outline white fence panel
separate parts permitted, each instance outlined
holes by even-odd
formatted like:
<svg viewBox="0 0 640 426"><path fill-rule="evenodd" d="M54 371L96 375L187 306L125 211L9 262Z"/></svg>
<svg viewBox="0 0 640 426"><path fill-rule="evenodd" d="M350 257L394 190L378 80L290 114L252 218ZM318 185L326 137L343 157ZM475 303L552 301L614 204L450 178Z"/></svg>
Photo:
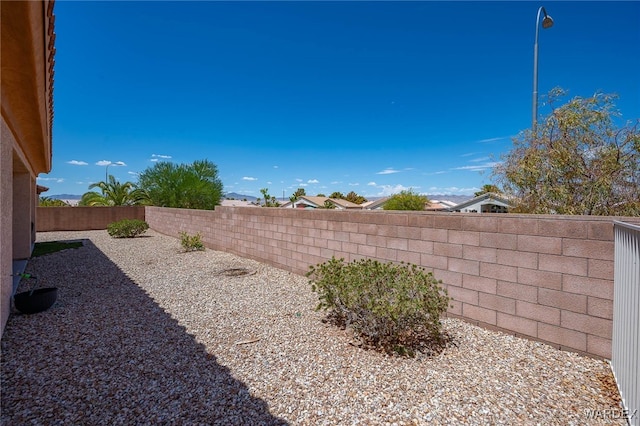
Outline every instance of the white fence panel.
<svg viewBox="0 0 640 426"><path fill-rule="evenodd" d="M615 244L614 277L614 299L612 353L611 365L622 397L625 413L629 422L633 426L640 426L640 288L640 226L614 221Z"/></svg>

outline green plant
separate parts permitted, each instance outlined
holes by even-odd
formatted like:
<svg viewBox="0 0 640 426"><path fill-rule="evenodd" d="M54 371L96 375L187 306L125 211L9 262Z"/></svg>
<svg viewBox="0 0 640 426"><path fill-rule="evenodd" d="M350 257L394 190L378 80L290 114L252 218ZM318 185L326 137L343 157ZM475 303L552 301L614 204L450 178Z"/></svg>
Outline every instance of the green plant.
<svg viewBox="0 0 640 426"><path fill-rule="evenodd" d="M269 195L268 190L268 188L263 188L259 191L263 194L264 198L264 202L263 207L279 207L280 205L275 196Z"/></svg>
<svg viewBox="0 0 640 426"><path fill-rule="evenodd" d="M411 189L407 190L404 190L397 194L392 195L389 200L384 203L383 208L385 210L400 210L421 211L425 209L425 205L429 202L428 198L415 192Z"/></svg>
<svg viewBox="0 0 640 426"><path fill-rule="evenodd" d="M196 235L191 236L185 232L180 232L180 237L182 246L186 252L195 251L203 251L205 248L201 238L201 233L194 234Z"/></svg>
<svg viewBox="0 0 640 426"><path fill-rule="evenodd" d="M109 235L115 238L133 238L144 233L149 227L148 223L142 220L138 219L124 219L119 221L111 223L107 226L107 231Z"/></svg>
<svg viewBox="0 0 640 426"><path fill-rule="evenodd" d="M213 210L220 202L223 197L223 184L219 178L217 166L213 162L206 160L195 160L192 164L178 164L171 162L158 162L145 170L139 175L138 185L147 197L147 203L155 206L191 209L200 209Z"/></svg>
<svg viewBox="0 0 640 426"><path fill-rule="evenodd" d="M134 183L130 182L120 183L113 175L109 175L107 180L95 183L90 185L88 189L99 188L102 192L90 191L85 193L77 205L84 206L122 206L143 204L146 199L145 192L136 187Z"/></svg>
<svg viewBox="0 0 640 426"><path fill-rule="evenodd" d="M450 299L438 280L423 268L413 264L382 263L372 259L363 259L347 263L342 259L333 258L328 261L311 267L307 273L314 292L318 293L319 301L317 309L330 310L329 319L335 324L346 327L351 327L366 346L377 348L389 353L413 356L416 350L427 352L439 349L445 341L440 318L449 306Z"/></svg>
<svg viewBox="0 0 640 426"><path fill-rule="evenodd" d="M70 204L62 200L50 198L51 197L40 197L39 200L39 204L37 204L41 207L68 207L71 205Z"/></svg>
<svg viewBox="0 0 640 426"><path fill-rule="evenodd" d="M510 211L514 213L577 215L640 216L640 119L622 123L614 102L617 96L613 94L596 93L591 98L574 97L565 104L555 108L555 103L567 95L567 91L557 88L549 92L547 104L553 109L535 128L523 131L513 141L513 147L497 164L493 171L494 179L515 204Z"/></svg>

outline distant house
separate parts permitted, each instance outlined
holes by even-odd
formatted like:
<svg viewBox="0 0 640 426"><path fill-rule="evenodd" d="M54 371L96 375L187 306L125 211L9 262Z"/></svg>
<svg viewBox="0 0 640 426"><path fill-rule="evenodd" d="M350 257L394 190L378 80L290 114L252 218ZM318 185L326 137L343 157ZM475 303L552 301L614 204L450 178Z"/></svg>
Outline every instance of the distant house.
<svg viewBox="0 0 640 426"><path fill-rule="evenodd" d="M238 200L225 199L221 200L221 206L236 207L259 207L258 205L246 200Z"/></svg>
<svg viewBox="0 0 640 426"><path fill-rule="evenodd" d="M508 199L503 195L492 193L486 193L450 208L450 211L457 212L482 213L507 213L512 206Z"/></svg>
<svg viewBox="0 0 640 426"><path fill-rule="evenodd" d="M362 206L343 199L313 196L302 196L293 202L289 201L281 206L283 208L304 208L312 209L319 208L327 208L328 203L336 209L362 209Z"/></svg>
<svg viewBox="0 0 640 426"><path fill-rule="evenodd" d="M361 205L363 209L368 210L382 210L384 205L389 199L391 197L382 197L382 198L375 200L366 202Z"/></svg>
<svg viewBox="0 0 640 426"><path fill-rule="evenodd" d="M55 45L53 0L38 1L3 1L0 10L2 23L0 27L1 51L1 94L0 183L0 284L1 291L0 308L0 336L9 317L11 297L14 291L14 281L19 281L17 274L23 271L35 241L36 209L38 202L38 193L47 189L36 184L38 174L50 172L52 163L53 84Z"/></svg>
<svg viewBox="0 0 640 426"><path fill-rule="evenodd" d="M444 207L446 209L444 210L449 210L453 207L455 207L458 203L452 202L454 201L444 200L437 200L433 199L435 200L430 200L432 203L437 204Z"/></svg>
<svg viewBox="0 0 640 426"><path fill-rule="evenodd" d="M452 207L448 205L443 202L436 200L429 200L429 201L425 206L425 211L447 211Z"/></svg>

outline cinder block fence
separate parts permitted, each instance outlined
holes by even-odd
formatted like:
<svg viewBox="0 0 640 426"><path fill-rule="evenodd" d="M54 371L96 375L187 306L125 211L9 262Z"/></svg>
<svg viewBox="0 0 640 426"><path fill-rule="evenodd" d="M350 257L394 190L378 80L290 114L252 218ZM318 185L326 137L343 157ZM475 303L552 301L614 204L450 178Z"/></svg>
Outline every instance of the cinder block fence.
<svg viewBox="0 0 640 426"><path fill-rule="evenodd" d="M192 234L199 232L208 247L259 260L300 274L305 273L310 265L322 262L334 256L352 260L365 257L386 261L403 261L418 264L432 271L445 285L454 300L449 313L480 325L548 343L559 348L611 359L614 257L613 219L638 223L640 219L582 216L539 216L527 215L277 209L269 208L221 207L208 211L146 207L145 216L151 228L161 233L178 237L180 230Z"/></svg>
<svg viewBox="0 0 640 426"><path fill-rule="evenodd" d="M93 230L106 229L108 224L117 221L124 219L145 219L145 208L142 206L116 206L112 207L37 207L36 212L36 231L60 231L83 230Z"/></svg>

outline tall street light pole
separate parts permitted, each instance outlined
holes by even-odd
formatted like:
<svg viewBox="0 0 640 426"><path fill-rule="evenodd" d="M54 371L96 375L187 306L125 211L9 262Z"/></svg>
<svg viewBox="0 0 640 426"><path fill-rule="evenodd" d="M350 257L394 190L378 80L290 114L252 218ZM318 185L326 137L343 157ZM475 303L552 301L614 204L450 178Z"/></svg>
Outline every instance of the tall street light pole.
<svg viewBox="0 0 640 426"><path fill-rule="evenodd" d="M539 27L541 12L543 15L542 28L545 29L552 27L554 22L552 18L547 13L544 7L540 7L537 14L534 48L534 58L533 81L533 94L532 129L535 136L537 129L537 122L538 80L538 45Z"/></svg>

